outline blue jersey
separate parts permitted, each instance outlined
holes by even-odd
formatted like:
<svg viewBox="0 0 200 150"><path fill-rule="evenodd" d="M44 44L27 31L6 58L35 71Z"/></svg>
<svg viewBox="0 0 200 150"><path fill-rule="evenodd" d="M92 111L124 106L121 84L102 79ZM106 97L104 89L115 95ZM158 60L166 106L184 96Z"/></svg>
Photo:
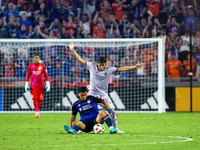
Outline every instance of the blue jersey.
<svg viewBox="0 0 200 150"><path fill-rule="evenodd" d="M97 116L99 112L97 107L97 103L102 103L103 99L97 97L91 96L89 95L85 101L78 100L73 104L72 109L72 114L75 115L79 112L80 114L80 121L82 120L86 120L91 119Z"/></svg>

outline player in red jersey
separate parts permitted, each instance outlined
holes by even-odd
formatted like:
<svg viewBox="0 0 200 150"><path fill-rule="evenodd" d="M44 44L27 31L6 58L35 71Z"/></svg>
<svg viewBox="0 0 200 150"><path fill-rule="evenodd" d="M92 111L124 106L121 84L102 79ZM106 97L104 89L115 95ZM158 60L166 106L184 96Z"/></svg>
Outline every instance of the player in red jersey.
<svg viewBox="0 0 200 150"><path fill-rule="evenodd" d="M40 58L39 54L35 54L33 58L34 63L30 64L28 68L26 80L25 87L25 91L28 91L30 89L29 84L29 79L31 76L31 89L32 97L34 105L35 111L35 118L40 118L39 112L41 104L41 102L43 99L44 90L43 73L45 76L46 83L45 88L47 92L50 90L50 84L48 76L47 70L44 64L39 63L40 59Z"/></svg>

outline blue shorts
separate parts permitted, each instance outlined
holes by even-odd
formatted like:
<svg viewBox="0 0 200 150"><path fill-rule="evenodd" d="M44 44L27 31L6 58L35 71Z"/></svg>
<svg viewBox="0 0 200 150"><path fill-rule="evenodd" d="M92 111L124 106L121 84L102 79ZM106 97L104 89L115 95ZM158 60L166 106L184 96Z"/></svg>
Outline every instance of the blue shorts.
<svg viewBox="0 0 200 150"><path fill-rule="evenodd" d="M93 118L88 120L79 120L85 124L85 129L82 131L86 132L90 132L93 131L93 126L98 123L96 121L97 116Z"/></svg>

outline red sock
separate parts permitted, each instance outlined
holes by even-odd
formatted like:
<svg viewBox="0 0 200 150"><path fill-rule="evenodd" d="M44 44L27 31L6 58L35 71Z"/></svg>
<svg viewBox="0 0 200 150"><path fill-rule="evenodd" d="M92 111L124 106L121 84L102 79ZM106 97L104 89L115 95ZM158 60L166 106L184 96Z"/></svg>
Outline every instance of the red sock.
<svg viewBox="0 0 200 150"><path fill-rule="evenodd" d="M35 111L36 112L38 112L39 111L38 106L38 101L37 100L33 100Z"/></svg>
<svg viewBox="0 0 200 150"><path fill-rule="evenodd" d="M38 112L40 109L41 105L41 101L40 100L36 100L38 101Z"/></svg>

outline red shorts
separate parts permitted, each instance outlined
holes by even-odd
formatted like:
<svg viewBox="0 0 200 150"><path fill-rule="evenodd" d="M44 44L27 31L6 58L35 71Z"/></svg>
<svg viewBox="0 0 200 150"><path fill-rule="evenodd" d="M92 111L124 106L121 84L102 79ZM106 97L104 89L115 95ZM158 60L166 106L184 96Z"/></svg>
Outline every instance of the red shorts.
<svg viewBox="0 0 200 150"><path fill-rule="evenodd" d="M32 88L31 90L32 96L33 101L34 100L38 100L42 101L43 100L44 90L43 88Z"/></svg>

